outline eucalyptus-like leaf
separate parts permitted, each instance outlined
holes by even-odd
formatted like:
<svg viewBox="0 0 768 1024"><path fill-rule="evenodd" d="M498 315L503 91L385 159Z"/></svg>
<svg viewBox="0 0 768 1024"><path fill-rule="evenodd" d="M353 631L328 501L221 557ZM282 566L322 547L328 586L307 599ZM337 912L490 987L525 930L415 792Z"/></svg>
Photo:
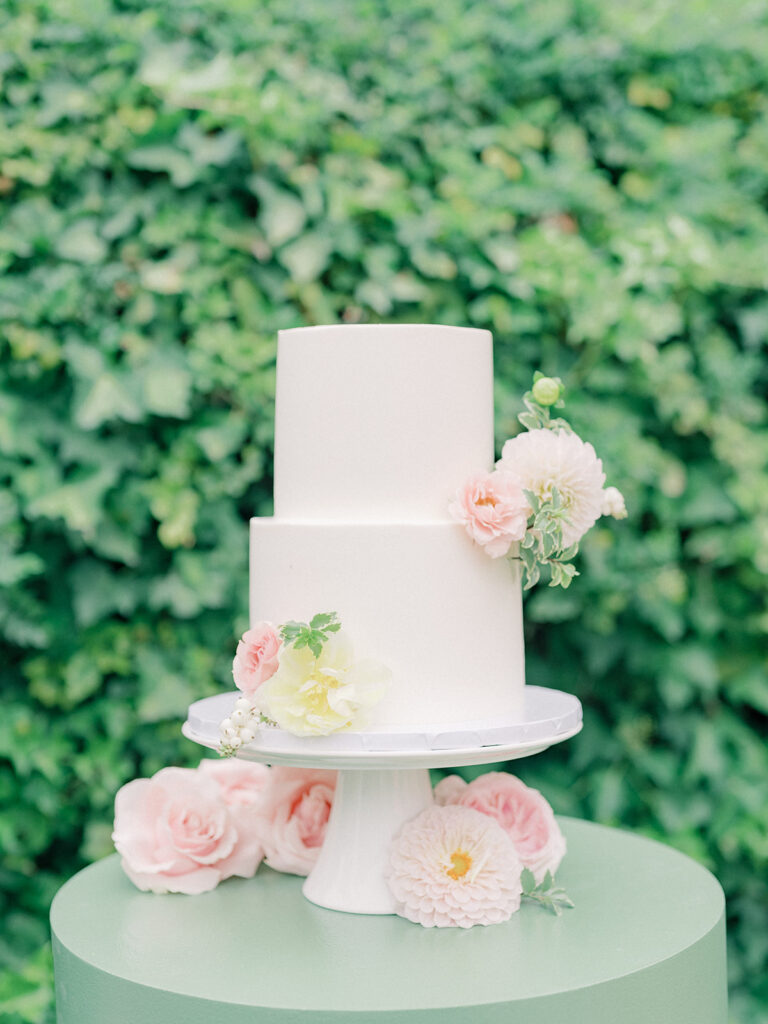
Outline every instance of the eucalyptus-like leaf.
<svg viewBox="0 0 768 1024"><path fill-rule="evenodd" d="M534 491L524 488L523 493L534 514L537 512L541 504L541 500Z"/></svg>
<svg viewBox="0 0 768 1024"><path fill-rule="evenodd" d="M521 875L521 883L523 890L523 897L538 903L559 917L564 909L573 908L574 904L563 888L555 885L554 879L550 872L547 872L541 882L536 884L534 876L528 869L524 869Z"/></svg>
<svg viewBox="0 0 768 1024"><path fill-rule="evenodd" d="M521 883L523 891L523 895L527 895L535 890L537 884L533 872L527 867L523 869L521 876Z"/></svg>
<svg viewBox="0 0 768 1024"><path fill-rule="evenodd" d="M529 430L534 430L540 428L540 423L535 415L528 413L520 413L517 418L521 424Z"/></svg>
<svg viewBox="0 0 768 1024"><path fill-rule="evenodd" d="M530 567L526 566L525 582L524 589L527 591L537 584L540 578L540 570L537 564L535 564Z"/></svg>

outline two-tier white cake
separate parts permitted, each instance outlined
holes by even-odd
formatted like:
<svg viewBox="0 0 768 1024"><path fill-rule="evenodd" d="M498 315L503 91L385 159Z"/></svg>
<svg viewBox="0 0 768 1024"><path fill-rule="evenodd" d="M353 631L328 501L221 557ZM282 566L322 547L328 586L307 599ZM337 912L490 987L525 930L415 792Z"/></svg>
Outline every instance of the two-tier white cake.
<svg viewBox="0 0 768 1024"><path fill-rule="evenodd" d="M514 722L523 708L524 662L520 580L516 561L490 559L448 515L449 502L464 480L479 470L491 470L494 459L492 337L487 331L435 325L359 325L302 328L280 332L278 341L273 516L251 520L250 622L308 620L318 612L336 612L359 655L384 663L392 673L387 693L370 714L368 730L391 732L463 726L491 726Z"/></svg>

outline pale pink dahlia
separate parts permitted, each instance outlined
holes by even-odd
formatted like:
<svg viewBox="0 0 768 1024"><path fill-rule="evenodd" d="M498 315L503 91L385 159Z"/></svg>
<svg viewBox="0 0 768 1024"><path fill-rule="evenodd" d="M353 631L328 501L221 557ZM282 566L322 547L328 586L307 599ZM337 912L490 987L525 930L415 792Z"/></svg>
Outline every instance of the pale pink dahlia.
<svg viewBox="0 0 768 1024"><path fill-rule="evenodd" d="M605 477L601 463L592 445L583 441L576 434L562 430L538 429L522 433L506 442L502 450L502 456L497 465L499 469L517 475L524 489L531 491L542 501L551 498L553 486L557 488L568 516L568 522L563 525L562 536L563 547L567 548L578 541L594 524L602 514Z"/></svg>
<svg viewBox="0 0 768 1024"><path fill-rule="evenodd" d="M494 558L506 555L511 545L523 539L531 509L524 495L520 481L508 472L497 470L491 473L479 473L469 479L457 493L449 506L449 514L463 525L474 541L484 549L487 554Z"/></svg>
<svg viewBox="0 0 768 1024"><path fill-rule="evenodd" d="M457 775L448 776L439 782L435 790L435 799L446 805L459 805L476 810L495 819L508 835L523 866L531 870L537 882L541 882L548 871L554 875L566 852L566 843L549 803L539 791L525 785L520 779L506 772L490 772L475 778L469 785Z"/></svg>
<svg viewBox="0 0 768 1024"><path fill-rule="evenodd" d="M432 806L404 825L391 847L387 881L396 902L396 913L426 927L469 927L503 922L519 909L522 891L521 882L522 867L512 844L502 828L492 819L472 809L458 806Z"/></svg>

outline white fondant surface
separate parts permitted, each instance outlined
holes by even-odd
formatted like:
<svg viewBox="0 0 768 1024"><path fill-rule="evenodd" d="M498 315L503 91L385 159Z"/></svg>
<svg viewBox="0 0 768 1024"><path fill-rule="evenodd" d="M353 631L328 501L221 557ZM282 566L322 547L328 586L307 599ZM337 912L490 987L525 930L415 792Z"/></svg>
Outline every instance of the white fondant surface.
<svg viewBox="0 0 768 1024"><path fill-rule="evenodd" d="M291 620L307 621L317 612L337 612L359 659L373 658L389 667L393 675L386 695L371 713L368 729L454 727L475 721L492 722L510 721L522 711L524 670L521 595L517 563L489 558L454 521L398 523L284 521L268 518L251 519L250 622L265 620L278 624Z"/></svg>
<svg viewBox="0 0 768 1024"><path fill-rule="evenodd" d="M493 394L492 339L488 331L436 325L353 325L301 328L279 332L277 370L274 473L274 505L276 517L345 520L427 520L444 517L446 505L467 476L493 468Z"/></svg>

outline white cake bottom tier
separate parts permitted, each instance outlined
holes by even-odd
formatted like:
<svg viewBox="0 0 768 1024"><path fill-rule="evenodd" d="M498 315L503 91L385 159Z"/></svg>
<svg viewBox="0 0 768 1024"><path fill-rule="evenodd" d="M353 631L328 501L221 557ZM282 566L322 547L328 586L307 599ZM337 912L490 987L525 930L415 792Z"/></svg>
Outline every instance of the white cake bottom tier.
<svg viewBox="0 0 768 1024"><path fill-rule="evenodd" d="M519 563L489 558L456 523L361 523L304 521L257 518L251 520L250 623L266 620L278 625L290 620L307 621L317 612L337 612L359 659L375 658L389 668L393 676L386 694L370 715L367 729L376 730L513 722L523 709L524 655Z"/></svg>

